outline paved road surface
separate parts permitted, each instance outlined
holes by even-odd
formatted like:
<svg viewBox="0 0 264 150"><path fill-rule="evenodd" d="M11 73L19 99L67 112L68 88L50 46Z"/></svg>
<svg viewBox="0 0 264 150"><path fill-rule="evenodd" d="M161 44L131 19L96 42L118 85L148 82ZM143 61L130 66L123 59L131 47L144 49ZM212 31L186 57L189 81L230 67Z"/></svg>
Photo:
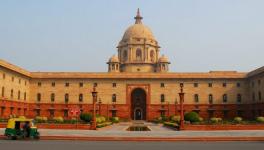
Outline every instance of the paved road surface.
<svg viewBox="0 0 264 150"><path fill-rule="evenodd" d="M3 150L54 150L110 150L171 150L169 149L176 150L263 150L264 142L96 142L74 141L14 141L0 140L0 149Z"/></svg>

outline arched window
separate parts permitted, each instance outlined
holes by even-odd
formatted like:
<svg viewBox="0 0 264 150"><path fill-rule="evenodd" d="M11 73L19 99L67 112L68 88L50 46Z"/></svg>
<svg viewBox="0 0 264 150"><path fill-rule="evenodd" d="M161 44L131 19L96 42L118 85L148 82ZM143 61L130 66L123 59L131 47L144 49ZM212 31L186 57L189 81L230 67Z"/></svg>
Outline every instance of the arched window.
<svg viewBox="0 0 264 150"><path fill-rule="evenodd" d="M68 103L69 101L69 94L67 92L65 95L65 103Z"/></svg>
<svg viewBox="0 0 264 150"><path fill-rule="evenodd" d="M81 94L83 93L79 94L79 102L83 102L83 94Z"/></svg>
<svg viewBox="0 0 264 150"><path fill-rule="evenodd" d="M18 100L20 100L20 91L18 91Z"/></svg>
<svg viewBox="0 0 264 150"><path fill-rule="evenodd" d="M41 94L39 93L37 93L37 101L40 102L41 100Z"/></svg>
<svg viewBox="0 0 264 150"><path fill-rule="evenodd" d="M51 97L49 98L51 98L51 102L54 102L55 100L55 94L53 93L51 93Z"/></svg>
<svg viewBox="0 0 264 150"><path fill-rule="evenodd" d="M123 58L125 62L127 59L127 50L124 50L123 53Z"/></svg>
<svg viewBox="0 0 264 150"><path fill-rule="evenodd" d="M252 96L252 100L255 101L256 97L255 98L255 93L253 91Z"/></svg>
<svg viewBox="0 0 264 150"><path fill-rule="evenodd" d="M237 94L237 102L240 103L241 103L242 99L242 98L241 94Z"/></svg>
<svg viewBox="0 0 264 150"><path fill-rule="evenodd" d="M197 104L199 101L199 96L200 95L196 94L194 96L194 100Z"/></svg>
<svg viewBox="0 0 264 150"><path fill-rule="evenodd" d="M10 95L12 99L13 97L13 89L11 89L11 95Z"/></svg>
<svg viewBox="0 0 264 150"><path fill-rule="evenodd" d="M5 89L6 88L2 87L2 97L6 96L5 95Z"/></svg>
<svg viewBox="0 0 264 150"><path fill-rule="evenodd" d="M213 104L213 95L211 94L209 94L209 104Z"/></svg>
<svg viewBox="0 0 264 150"><path fill-rule="evenodd" d="M160 100L162 103L165 102L165 95L163 94L160 95Z"/></svg>
<svg viewBox="0 0 264 150"><path fill-rule="evenodd" d="M113 94L112 97L112 102L116 102L116 94Z"/></svg>
<svg viewBox="0 0 264 150"><path fill-rule="evenodd" d="M151 50L150 53L150 58L153 63L155 60L155 54L154 50Z"/></svg>
<svg viewBox="0 0 264 150"><path fill-rule="evenodd" d="M140 61L141 59L142 61L142 53L141 49L137 49L136 52L136 60Z"/></svg>
<svg viewBox="0 0 264 150"><path fill-rule="evenodd" d="M24 100L26 100L26 96L27 98L26 92L24 92Z"/></svg>
<svg viewBox="0 0 264 150"><path fill-rule="evenodd" d="M224 94L223 97L223 103L226 103L227 101L227 94Z"/></svg>

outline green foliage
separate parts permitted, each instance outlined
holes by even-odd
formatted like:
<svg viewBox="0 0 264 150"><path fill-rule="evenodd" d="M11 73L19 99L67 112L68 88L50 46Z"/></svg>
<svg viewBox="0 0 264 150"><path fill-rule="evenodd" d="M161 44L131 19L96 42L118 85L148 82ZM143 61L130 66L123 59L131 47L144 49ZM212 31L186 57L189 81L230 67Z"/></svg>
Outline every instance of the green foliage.
<svg viewBox="0 0 264 150"><path fill-rule="evenodd" d="M119 117L114 117L110 118L110 120L114 123L119 123Z"/></svg>
<svg viewBox="0 0 264 150"><path fill-rule="evenodd" d="M199 122L203 122L205 120L201 117L199 117Z"/></svg>
<svg viewBox="0 0 264 150"><path fill-rule="evenodd" d="M57 117L53 117L53 119L52 120L56 123L63 123L64 121L63 117L59 117L61 116Z"/></svg>
<svg viewBox="0 0 264 150"><path fill-rule="evenodd" d="M260 123L264 123L264 117L260 117L262 116L258 117L257 116L256 121Z"/></svg>
<svg viewBox="0 0 264 150"><path fill-rule="evenodd" d="M168 126L173 128L177 128L178 130L179 126L177 123L169 122L164 122L163 124L164 126Z"/></svg>
<svg viewBox="0 0 264 150"><path fill-rule="evenodd" d="M36 116L35 121L38 123L47 123L48 120L47 117Z"/></svg>
<svg viewBox="0 0 264 150"><path fill-rule="evenodd" d="M214 117L210 118L211 123L218 123L222 122L222 118L221 118Z"/></svg>
<svg viewBox="0 0 264 150"><path fill-rule="evenodd" d="M97 128L100 128L114 124L111 122L102 122L104 123L99 123L97 124Z"/></svg>
<svg viewBox="0 0 264 150"><path fill-rule="evenodd" d="M199 115L195 112L189 112L185 114L184 117L185 121L190 121L191 123L198 122L199 122Z"/></svg>
<svg viewBox="0 0 264 150"><path fill-rule="evenodd" d="M80 119L85 122L86 122L86 123L91 121L92 119L92 114L88 113L84 113L80 114Z"/></svg>
<svg viewBox="0 0 264 150"><path fill-rule="evenodd" d="M243 120L242 117L236 117L232 120L236 123L242 123Z"/></svg>
<svg viewBox="0 0 264 150"><path fill-rule="evenodd" d="M173 123L174 122L179 123L181 118L178 114L177 116L171 116L170 119Z"/></svg>

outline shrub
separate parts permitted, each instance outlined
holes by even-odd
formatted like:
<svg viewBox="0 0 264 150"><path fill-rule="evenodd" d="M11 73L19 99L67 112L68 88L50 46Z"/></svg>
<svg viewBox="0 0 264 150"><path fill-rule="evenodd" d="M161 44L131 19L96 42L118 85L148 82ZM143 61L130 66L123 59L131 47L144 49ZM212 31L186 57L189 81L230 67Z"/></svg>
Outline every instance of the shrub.
<svg viewBox="0 0 264 150"><path fill-rule="evenodd" d="M235 123L241 123L243 119L241 118L243 117L235 117L234 120Z"/></svg>
<svg viewBox="0 0 264 150"><path fill-rule="evenodd" d="M264 117L257 117L256 120L257 122L264 123Z"/></svg>
<svg viewBox="0 0 264 150"><path fill-rule="evenodd" d="M47 117L45 117L37 116L35 119L37 123L46 123L48 121Z"/></svg>
<svg viewBox="0 0 264 150"><path fill-rule="evenodd" d="M106 121L105 117L101 116L97 116L99 117L96 117L96 122L98 123L102 123Z"/></svg>
<svg viewBox="0 0 264 150"><path fill-rule="evenodd" d="M191 123L198 122L199 122L199 115L195 112L189 112L185 114L184 117L185 121L190 121Z"/></svg>
<svg viewBox="0 0 264 150"><path fill-rule="evenodd" d="M171 116L171 119L169 119L173 122L179 123L180 121L180 116Z"/></svg>
<svg viewBox="0 0 264 150"><path fill-rule="evenodd" d="M84 113L80 114L80 119L85 122L90 122L92 118L92 114L88 113Z"/></svg>
<svg viewBox="0 0 264 150"><path fill-rule="evenodd" d="M118 123L119 121L119 117L113 117L109 119L114 123Z"/></svg>
<svg viewBox="0 0 264 150"><path fill-rule="evenodd" d="M211 120L210 121L213 123L218 123L222 122L222 118L213 117L209 119Z"/></svg>
<svg viewBox="0 0 264 150"><path fill-rule="evenodd" d="M100 117L101 121L101 122L105 122L106 120L107 119L103 116Z"/></svg>
<svg viewBox="0 0 264 150"><path fill-rule="evenodd" d="M199 117L199 122L203 122L205 120L201 117Z"/></svg>
<svg viewBox="0 0 264 150"><path fill-rule="evenodd" d="M179 126L177 123L169 122L164 122L163 124L164 126L168 126L173 128L177 128L178 130Z"/></svg>
<svg viewBox="0 0 264 150"><path fill-rule="evenodd" d="M106 122L102 123L98 123L97 125L97 128L101 128L107 126L112 125L112 122Z"/></svg>
<svg viewBox="0 0 264 150"><path fill-rule="evenodd" d="M55 123L63 123L64 121L63 117L54 117L53 120Z"/></svg>
<svg viewBox="0 0 264 150"><path fill-rule="evenodd" d="M161 116L162 121L168 121L169 119L169 118L163 115L164 116Z"/></svg>

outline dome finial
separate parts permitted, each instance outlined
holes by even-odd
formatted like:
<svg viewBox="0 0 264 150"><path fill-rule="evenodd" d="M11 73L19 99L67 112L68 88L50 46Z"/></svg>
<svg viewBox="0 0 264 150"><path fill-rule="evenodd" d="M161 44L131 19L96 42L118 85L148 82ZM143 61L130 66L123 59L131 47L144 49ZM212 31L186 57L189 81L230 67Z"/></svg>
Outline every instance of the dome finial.
<svg viewBox="0 0 264 150"><path fill-rule="evenodd" d="M142 24L141 19L142 21L143 17L141 17L139 7L137 10L137 14L135 18L134 16L135 21L136 19L135 24Z"/></svg>

